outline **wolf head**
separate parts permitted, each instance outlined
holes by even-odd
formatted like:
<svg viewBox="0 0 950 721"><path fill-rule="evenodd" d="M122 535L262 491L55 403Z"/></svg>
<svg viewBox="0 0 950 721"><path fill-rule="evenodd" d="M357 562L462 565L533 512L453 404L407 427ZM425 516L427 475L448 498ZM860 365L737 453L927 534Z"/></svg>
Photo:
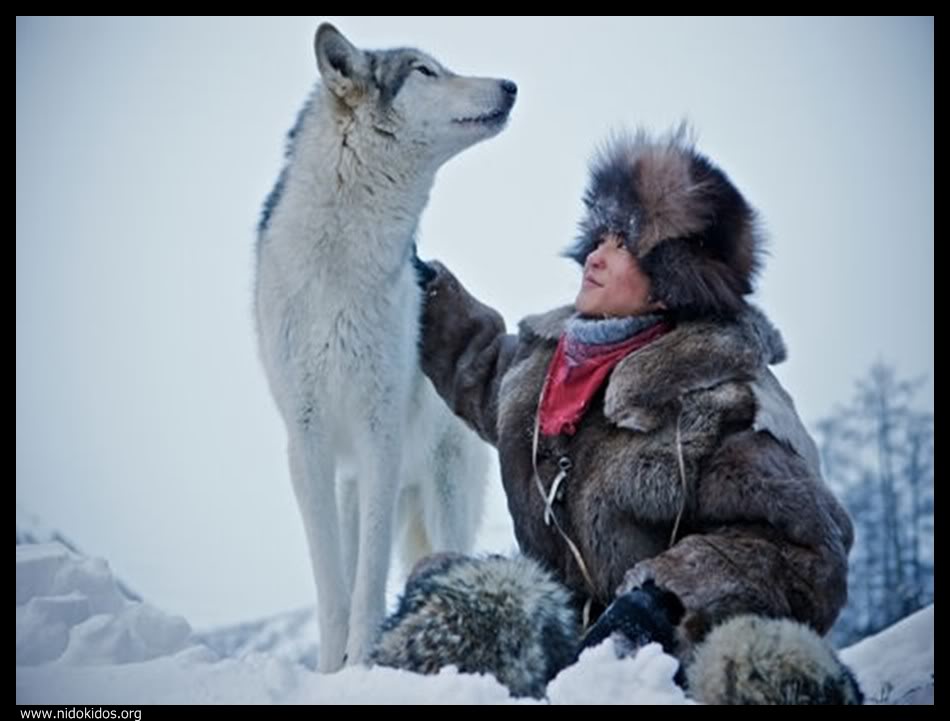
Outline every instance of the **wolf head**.
<svg viewBox="0 0 950 721"><path fill-rule="evenodd" d="M504 126L516 98L517 86L509 80L458 76L428 55L417 50L404 48L380 51L362 51L349 42L334 26L324 23L317 30L314 41L317 63L325 87L335 105L339 129L359 143L370 145L375 153L400 153L396 172L403 168L409 171L434 171L451 157L477 142L497 134Z"/></svg>

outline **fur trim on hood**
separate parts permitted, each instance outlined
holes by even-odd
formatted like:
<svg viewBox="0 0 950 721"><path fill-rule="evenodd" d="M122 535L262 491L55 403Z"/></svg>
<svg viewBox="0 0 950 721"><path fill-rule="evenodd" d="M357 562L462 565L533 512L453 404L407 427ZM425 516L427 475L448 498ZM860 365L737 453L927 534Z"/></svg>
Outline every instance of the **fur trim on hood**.
<svg viewBox="0 0 950 721"><path fill-rule="evenodd" d="M733 316L744 307L744 296L752 292L755 275L760 267L761 241L755 213L723 171L695 149L684 125L660 139L651 139L643 129L632 136L625 133L610 140L591 162L591 177L583 199L588 211L580 224L580 235L564 254L583 265L589 253L597 247L606 232L620 235L652 282L652 299L664 302L668 309L680 317Z"/></svg>

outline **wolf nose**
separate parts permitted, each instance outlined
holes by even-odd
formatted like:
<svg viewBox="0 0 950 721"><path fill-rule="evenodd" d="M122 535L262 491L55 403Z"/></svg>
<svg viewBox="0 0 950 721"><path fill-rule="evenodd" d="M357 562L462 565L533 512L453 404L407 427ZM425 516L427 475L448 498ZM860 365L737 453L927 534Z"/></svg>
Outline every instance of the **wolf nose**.
<svg viewBox="0 0 950 721"><path fill-rule="evenodd" d="M511 95L513 97L517 95L517 85L513 82L507 79L501 81L501 86L504 92Z"/></svg>

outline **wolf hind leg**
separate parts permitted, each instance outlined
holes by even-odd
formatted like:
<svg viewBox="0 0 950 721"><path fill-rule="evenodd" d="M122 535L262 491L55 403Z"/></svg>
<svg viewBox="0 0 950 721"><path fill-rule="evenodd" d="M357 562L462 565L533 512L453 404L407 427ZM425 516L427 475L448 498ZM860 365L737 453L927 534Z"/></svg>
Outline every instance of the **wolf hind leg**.
<svg viewBox="0 0 950 721"><path fill-rule="evenodd" d="M452 416L447 418L438 441L434 447L431 462L431 477L421 487L427 534L435 551L468 553L472 550L483 512L489 448L460 420Z"/></svg>
<svg viewBox="0 0 950 721"><path fill-rule="evenodd" d="M398 516L399 540L398 544L400 565L404 576L408 576L419 560L432 554L435 549L432 544L427 530L424 515L424 507L421 490L418 485L412 484L402 489L397 512Z"/></svg>

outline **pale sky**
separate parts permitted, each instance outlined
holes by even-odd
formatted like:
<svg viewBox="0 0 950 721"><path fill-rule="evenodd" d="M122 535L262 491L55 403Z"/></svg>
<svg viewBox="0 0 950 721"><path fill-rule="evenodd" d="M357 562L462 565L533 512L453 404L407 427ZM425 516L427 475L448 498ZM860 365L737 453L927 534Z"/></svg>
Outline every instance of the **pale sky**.
<svg viewBox="0 0 950 721"><path fill-rule="evenodd" d="M933 375L934 19L676 19L332 18L263 19L17 19L16 162L17 505L35 513L90 553L108 558L116 573L153 603L202 627L240 621L313 603L312 579L284 456L284 432L258 359L251 312L255 229L261 204L281 168L285 134L317 76L311 41L319 21L327 19L360 47L419 46L459 73L510 78L520 91L506 131L456 157L440 172L419 232L420 255L444 260L476 296L501 311L512 327L521 316L573 300L580 273L558 254L574 237L589 154L611 129L640 125L661 132L686 117L697 131L698 147L724 169L760 213L771 241L756 300L783 332L791 357L776 370L809 425L850 397L854 380L878 359L894 363L903 376ZM918 400L933 409L932 379Z"/></svg>

